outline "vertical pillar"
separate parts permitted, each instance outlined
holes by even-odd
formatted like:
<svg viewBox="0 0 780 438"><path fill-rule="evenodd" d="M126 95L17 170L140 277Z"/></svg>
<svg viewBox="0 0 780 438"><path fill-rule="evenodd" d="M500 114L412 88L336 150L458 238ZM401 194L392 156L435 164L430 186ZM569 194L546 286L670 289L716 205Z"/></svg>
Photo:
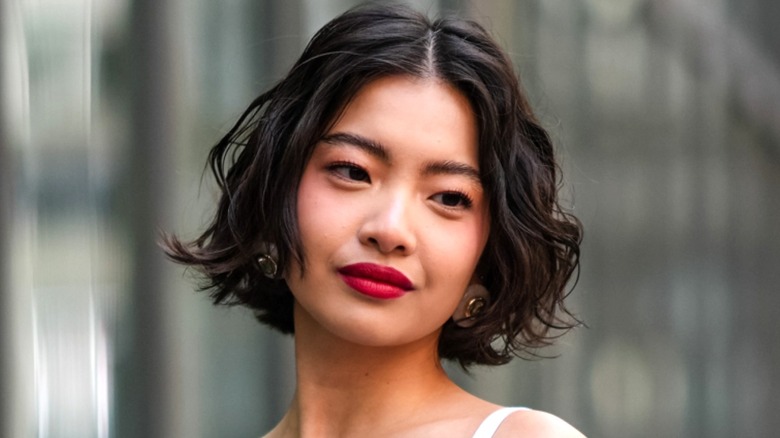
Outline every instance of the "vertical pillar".
<svg viewBox="0 0 780 438"><path fill-rule="evenodd" d="M172 160L175 138L175 80L173 73L173 30L171 25L174 2L170 0L133 0L130 7L131 47L129 61L133 87L131 96L132 112L131 133L125 152L127 164L124 187L127 201L123 213L127 219L131 252L128 312L125 326L130 332L124 348L125 354L118 366L116 417L117 437L167 437L172 417L169 367L166 323L169 312L164 284L165 264L163 255L156 243L157 231L166 228L164 217L171 200L172 178Z"/></svg>
<svg viewBox="0 0 780 438"><path fill-rule="evenodd" d="M6 106L5 79L6 70L3 61L6 57L5 50L5 21L8 16L7 0L0 0L0 394L10 394L9 373L10 366L6 358L11 357L10 350L10 324L8 315L10 290L8 279L10 275L9 261L10 244L8 243L9 229L11 225L12 195L12 171L10 161L11 157L6 125L7 115L5 110ZM0 397L0 436L6 436L9 432L9 402L8 397Z"/></svg>

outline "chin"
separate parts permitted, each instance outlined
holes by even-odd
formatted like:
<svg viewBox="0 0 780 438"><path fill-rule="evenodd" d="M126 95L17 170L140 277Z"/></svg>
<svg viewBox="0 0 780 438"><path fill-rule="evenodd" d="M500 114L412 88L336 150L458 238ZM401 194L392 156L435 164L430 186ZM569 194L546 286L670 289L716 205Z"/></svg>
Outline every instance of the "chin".
<svg viewBox="0 0 780 438"><path fill-rule="evenodd" d="M442 327L426 330L418 324L406 328L391 324L378 324L376 320L359 322L355 321L345 324L344 320L325 328L336 337L350 344L357 346L376 348L395 348L422 343L437 342Z"/></svg>

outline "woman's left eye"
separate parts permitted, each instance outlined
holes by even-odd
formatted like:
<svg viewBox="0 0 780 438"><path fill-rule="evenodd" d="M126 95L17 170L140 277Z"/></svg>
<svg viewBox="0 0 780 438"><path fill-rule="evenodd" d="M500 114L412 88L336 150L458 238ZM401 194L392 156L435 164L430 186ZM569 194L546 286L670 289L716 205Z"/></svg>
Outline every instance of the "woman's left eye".
<svg viewBox="0 0 780 438"><path fill-rule="evenodd" d="M433 195L431 199L445 207L450 208L456 208L467 209L471 207L473 202L470 197L463 193L455 191L450 191L448 192L444 192Z"/></svg>

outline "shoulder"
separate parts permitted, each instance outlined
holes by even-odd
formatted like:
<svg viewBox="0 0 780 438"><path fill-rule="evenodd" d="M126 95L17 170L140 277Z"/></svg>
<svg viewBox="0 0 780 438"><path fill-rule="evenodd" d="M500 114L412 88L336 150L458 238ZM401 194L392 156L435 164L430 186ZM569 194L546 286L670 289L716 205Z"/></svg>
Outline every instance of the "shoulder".
<svg viewBox="0 0 780 438"><path fill-rule="evenodd" d="M584 438L584 435L565 421L554 415L546 412L533 410L522 410L513 413L506 418L494 435L494 438L508 438L521 436L529 438L546 438L550 437L561 438Z"/></svg>

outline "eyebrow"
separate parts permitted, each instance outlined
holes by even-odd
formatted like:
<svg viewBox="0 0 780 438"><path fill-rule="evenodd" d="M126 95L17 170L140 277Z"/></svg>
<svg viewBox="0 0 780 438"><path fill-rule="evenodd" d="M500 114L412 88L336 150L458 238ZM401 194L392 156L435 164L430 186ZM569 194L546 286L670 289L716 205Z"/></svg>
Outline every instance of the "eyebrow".
<svg viewBox="0 0 780 438"><path fill-rule="evenodd" d="M390 155L386 147L379 142L354 133L338 132L324 136L322 142L332 145L348 145L355 146L386 163L390 163ZM444 160L440 161L432 161L424 164L422 174L427 176L430 175L461 175L467 177L481 187L482 181L479 171L472 166L461 162L449 160Z"/></svg>
<svg viewBox="0 0 780 438"><path fill-rule="evenodd" d="M445 161L437 161L426 163L423 169L423 175L460 175L465 176L472 180L476 184L481 186L482 180L479 171L472 166L456 161L447 160Z"/></svg>
<svg viewBox="0 0 780 438"><path fill-rule="evenodd" d="M355 134L338 132L340 133L329 134L322 138L323 142L333 145L345 144L355 146L363 150L373 156L387 163L390 159L387 149L380 143L365 137Z"/></svg>

